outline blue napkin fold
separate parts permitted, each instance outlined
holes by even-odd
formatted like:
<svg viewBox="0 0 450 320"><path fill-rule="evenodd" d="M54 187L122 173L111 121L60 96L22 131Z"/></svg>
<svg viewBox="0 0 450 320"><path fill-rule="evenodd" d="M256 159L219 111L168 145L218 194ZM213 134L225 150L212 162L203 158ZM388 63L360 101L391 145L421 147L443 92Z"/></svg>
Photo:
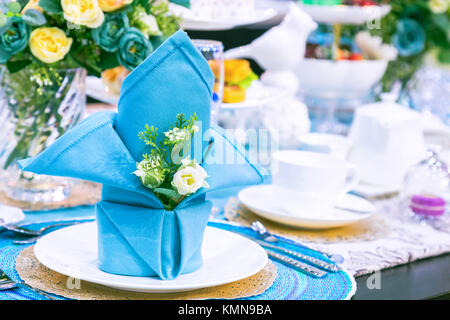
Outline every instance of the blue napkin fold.
<svg viewBox="0 0 450 320"><path fill-rule="evenodd" d="M210 107L214 77L207 62L197 50L183 31L178 31L165 42L124 80L117 112L102 112L94 114L66 133L36 157L19 161L19 166L22 170L42 174L78 178L103 184L102 199L96 206L98 225L99 267L104 271L117 274L140 276L157 276L163 279L172 279L181 274L194 271L202 265L201 248L204 232L211 209L211 203L205 200L205 192L235 186L242 186L261 183L263 178L258 166L249 160L242 148L222 129L210 126ZM203 166L208 174L209 189L203 189L183 200L174 211L166 211L157 196L149 189L142 186L140 180L133 173L136 169L136 163L142 160L142 154L148 152L148 147L137 137L147 124L156 127L161 134L169 129L180 112L188 117L196 113L203 135L195 134L192 155L199 163L202 159L206 145L214 141Z"/></svg>

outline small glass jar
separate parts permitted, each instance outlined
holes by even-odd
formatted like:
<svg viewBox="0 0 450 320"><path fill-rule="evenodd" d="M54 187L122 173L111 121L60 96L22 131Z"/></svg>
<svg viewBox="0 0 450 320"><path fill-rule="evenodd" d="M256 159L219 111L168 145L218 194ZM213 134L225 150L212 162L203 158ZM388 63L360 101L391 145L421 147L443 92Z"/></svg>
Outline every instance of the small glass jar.
<svg viewBox="0 0 450 320"><path fill-rule="evenodd" d="M222 101L224 86L224 54L223 56L224 48L222 42L213 40L199 40L195 39L197 40L192 40L196 48L200 51L203 56L208 62L213 72L215 77L215 81L213 89L213 96L211 108L211 124L218 125L218 116L220 109Z"/></svg>
<svg viewBox="0 0 450 320"><path fill-rule="evenodd" d="M405 176L401 193L402 206L409 216L417 220L425 221L429 220L432 221L439 220L448 215L450 206L450 173L447 164L440 159L436 150L430 149L428 152L427 158L422 161L408 170Z"/></svg>

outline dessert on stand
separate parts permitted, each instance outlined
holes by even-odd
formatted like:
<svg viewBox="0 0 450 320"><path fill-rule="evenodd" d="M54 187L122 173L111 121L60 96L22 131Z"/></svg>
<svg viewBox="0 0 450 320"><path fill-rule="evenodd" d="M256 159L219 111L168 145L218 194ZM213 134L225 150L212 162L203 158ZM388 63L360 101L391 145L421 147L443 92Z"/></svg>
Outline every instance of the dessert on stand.
<svg viewBox="0 0 450 320"><path fill-rule="evenodd" d="M334 122L335 110L341 100L358 104L369 94L371 89L382 77L390 60L395 59L396 55L395 49L382 43L381 38L373 37L366 31L359 32L354 39L345 43L342 38L342 28L344 24L361 25L366 24L369 29L376 26L377 21L389 12L390 6L367 1L332 1L324 0L314 1L306 0L299 6L317 22L332 25L332 34L313 34L308 40L306 55L296 69L296 73L300 81L301 92L315 117L319 118L316 130L323 132L346 133L347 127Z"/></svg>

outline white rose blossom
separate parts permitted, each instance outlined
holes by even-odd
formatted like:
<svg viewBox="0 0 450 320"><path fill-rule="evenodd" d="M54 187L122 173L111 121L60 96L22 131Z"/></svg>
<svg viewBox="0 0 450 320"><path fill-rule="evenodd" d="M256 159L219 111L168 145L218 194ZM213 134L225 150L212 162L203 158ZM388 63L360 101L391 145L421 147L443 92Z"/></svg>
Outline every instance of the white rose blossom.
<svg viewBox="0 0 450 320"><path fill-rule="evenodd" d="M206 172L195 160L183 159L182 161L182 165L175 174L172 182L172 186L176 188L178 193L184 196L192 194L196 192L201 188L208 188L209 186L205 179L208 177Z"/></svg>
<svg viewBox="0 0 450 320"><path fill-rule="evenodd" d="M448 0L430 0L429 3L430 10L434 13L437 14L445 13L448 10L450 1Z"/></svg>

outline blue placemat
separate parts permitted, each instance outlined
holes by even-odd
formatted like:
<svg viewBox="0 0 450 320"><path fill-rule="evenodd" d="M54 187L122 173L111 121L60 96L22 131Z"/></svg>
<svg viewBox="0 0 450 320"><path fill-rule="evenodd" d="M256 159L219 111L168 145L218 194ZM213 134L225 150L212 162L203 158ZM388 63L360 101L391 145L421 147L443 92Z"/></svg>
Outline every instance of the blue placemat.
<svg viewBox="0 0 450 320"><path fill-rule="evenodd" d="M316 279L303 274L275 261L273 261L277 268L278 275L272 286L262 294L248 298L244 298L241 300L299 300L328 299L339 300L351 298L356 289L354 278L344 271L336 273L329 273L325 279ZM4 230L0 232L0 268L15 281L20 281L20 278L15 269L15 261L20 252L25 249L28 245L14 245L12 241L16 235ZM27 217L26 221L31 223L37 221L72 220L78 220L82 218L90 218L93 214L94 208L90 206L83 206L74 208L56 210L38 213L26 213ZM6 300L21 299L28 299L37 300L42 298L33 292L26 288L18 288L12 290L0 291L0 299ZM254 232L249 228L214 222L210 222L209 225L215 227L219 227L226 230L232 230L241 232L255 236ZM34 223L28 227L37 229L49 223ZM289 249L302 250L295 246L295 242L291 241L291 244L284 245Z"/></svg>

